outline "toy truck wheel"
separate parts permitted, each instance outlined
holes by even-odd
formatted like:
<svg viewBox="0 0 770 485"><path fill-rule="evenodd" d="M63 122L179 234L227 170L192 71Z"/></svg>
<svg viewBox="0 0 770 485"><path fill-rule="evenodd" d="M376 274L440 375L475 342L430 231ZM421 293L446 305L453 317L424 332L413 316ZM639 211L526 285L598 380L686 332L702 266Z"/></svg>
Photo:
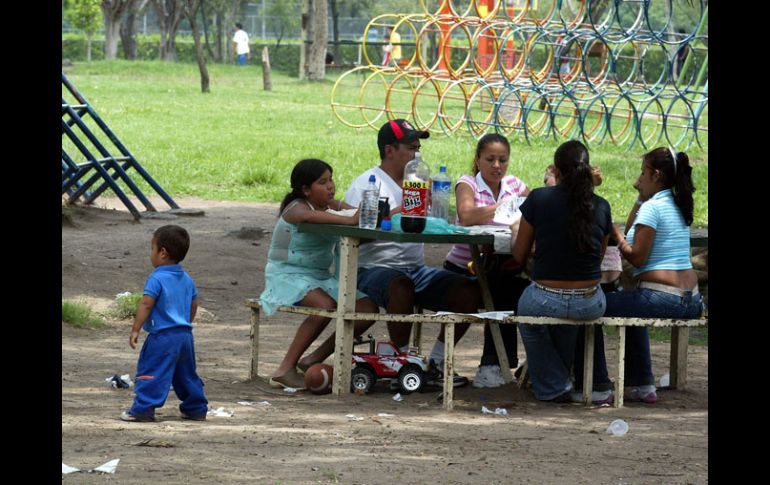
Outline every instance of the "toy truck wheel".
<svg viewBox="0 0 770 485"><path fill-rule="evenodd" d="M359 391L363 391L364 393L368 393L374 384L376 379L373 373L369 368L356 366L351 373L351 392Z"/></svg>
<svg viewBox="0 0 770 485"><path fill-rule="evenodd" d="M417 365L406 365L400 370L398 377L398 381L401 392L408 394L420 390L424 382L424 373Z"/></svg>

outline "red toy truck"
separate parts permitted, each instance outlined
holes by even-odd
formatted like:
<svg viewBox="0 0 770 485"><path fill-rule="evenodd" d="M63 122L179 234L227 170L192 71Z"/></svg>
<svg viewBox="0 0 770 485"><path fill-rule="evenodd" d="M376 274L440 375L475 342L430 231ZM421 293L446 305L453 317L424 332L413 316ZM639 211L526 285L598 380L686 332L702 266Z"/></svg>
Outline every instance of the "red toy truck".
<svg viewBox="0 0 770 485"><path fill-rule="evenodd" d="M369 353L354 352L352 358L353 367L351 378L351 390L368 393L378 379L396 379L401 392L407 394L420 390L425 382L428 369L427 359L411 349L408 353L403 353L391 342L376 342L370 337L369 341L358 340L356 344L369 344Z"/></svg>

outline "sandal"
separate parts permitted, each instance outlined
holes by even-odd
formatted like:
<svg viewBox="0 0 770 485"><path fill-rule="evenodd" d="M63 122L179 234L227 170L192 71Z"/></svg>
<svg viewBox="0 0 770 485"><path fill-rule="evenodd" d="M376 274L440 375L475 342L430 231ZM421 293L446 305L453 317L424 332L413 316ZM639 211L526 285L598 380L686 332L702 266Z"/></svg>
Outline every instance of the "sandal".
<svg viewBox="0 0 770 485"><path fill-rule="evenodd" d="M307 387L304 380L304 377L295 370L291 370L282 376L274 377L270 378L269 383L273 388L285 388L290 387L299 390L305 390Z"/></svg>
<svg viewBox="0 0 770 485"><path fill-rule="evenodd" d="M300 369L303 373L305 372L311 367L316 364L321 363L324 361L319 361L313 362L309 364L304 364L300 361L299 363L298 361L297 368Z"/></svg>

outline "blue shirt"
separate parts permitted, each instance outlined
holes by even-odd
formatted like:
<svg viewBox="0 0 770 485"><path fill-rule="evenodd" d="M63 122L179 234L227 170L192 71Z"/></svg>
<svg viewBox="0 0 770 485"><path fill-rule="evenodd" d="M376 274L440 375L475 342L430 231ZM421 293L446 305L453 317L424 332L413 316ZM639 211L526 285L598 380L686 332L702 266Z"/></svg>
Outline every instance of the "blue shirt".
<svg viewBox="0 0 770 485"><path fill-rule="evenodd" d="M634 271L635 276L648 271L661 269L674 270L692 269L690 254L690 228L686 225L680 210L675 203L671 189L667 189L657 193L642 204L638 211L632 227L628 232L627 241L632 245L637 224L641 224L650 227L656 231L655 236L649 256L646 262Z"/></svg>
<svg viewBox="0 0 770 485"><path fill-rule="evenodd" d="M143 326L144 330L150 333L156 333L162 330L175 327L192 327L190 316L192 301L197 298L197 290L191 277L183 270L180 264L158 266L150 275L145 285L144 294L155 299L155 304L147 320Z"/></svg>

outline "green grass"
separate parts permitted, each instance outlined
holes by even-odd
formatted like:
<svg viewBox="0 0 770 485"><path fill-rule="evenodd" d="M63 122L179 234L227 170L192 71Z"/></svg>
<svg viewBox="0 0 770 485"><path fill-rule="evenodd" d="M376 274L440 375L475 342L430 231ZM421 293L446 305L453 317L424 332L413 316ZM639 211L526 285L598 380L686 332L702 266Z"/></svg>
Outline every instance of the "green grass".
<svg viewBox="0 0 770 485"><path fill-rule="evenodd" d="M76 328L88 328L86 327L97 328L105 325L104 320L97 314L85 303L67 300L62 300L62 320Z"/></svg>
<svg viewBox="0 0 770 485"><path fill-rule="evenodd" d="M692 345L708 346L708 328L704 327L692 327L690 330L688 342ZM652 342L671 342L671 327L648 327L649 337ZM607 336L616 337L618 334L618 330L614 327L604 327L604 334Z"/></svg>
<svg viewBox="0 0 770 485"><path fill-rule="evenodd" d="M65 71L68 77L137 159L172 197L195 196L207 199L279 202L289 190L289 175L294 164L302 158L312 157L326 160L334 167L339 199L356 175L379 162L375 130L370 128L351 128L338 121L330 107L333 76L320 83L305 82L273 71L273 91L262 91L262 74L259 68L209 64L211 93L201 94L198 70L195 64L129 61L79 63ZM605 182L597 191L611 203L615 220L623 222L637 194L631 186L639 172L641 155L646 151L638 144L628 153L625 146L591 145L591 163L602 167ZM463 127L455 136L445 136L437 124L431 130L431 138L424 142L423 156L435 172L444 163L453 181L470 172L476 142ZM517 176L534 188L542 185L543 172L561 141L535 138L529 146L521 135L511 135L511 161L508 172ZM687 151L694 163L695 195L695 226L708 226L708 150L695 146ZM384 97L380 81L367 89L367 102L376 107ZM139 183L144 193L154 193L145 183ZM71 153L72 147L63 137L63 147ZM347 99L358 97L347 92Z"/></svg>
<svg viewBox="0 0 770 485"><path fill-rule="evenodd" d="M121 319L133 319L136 315L138 304L142 297L142 293L133 293L128 292L119 294L116 298L114 308L112 312L115 317Z"/></svg>

